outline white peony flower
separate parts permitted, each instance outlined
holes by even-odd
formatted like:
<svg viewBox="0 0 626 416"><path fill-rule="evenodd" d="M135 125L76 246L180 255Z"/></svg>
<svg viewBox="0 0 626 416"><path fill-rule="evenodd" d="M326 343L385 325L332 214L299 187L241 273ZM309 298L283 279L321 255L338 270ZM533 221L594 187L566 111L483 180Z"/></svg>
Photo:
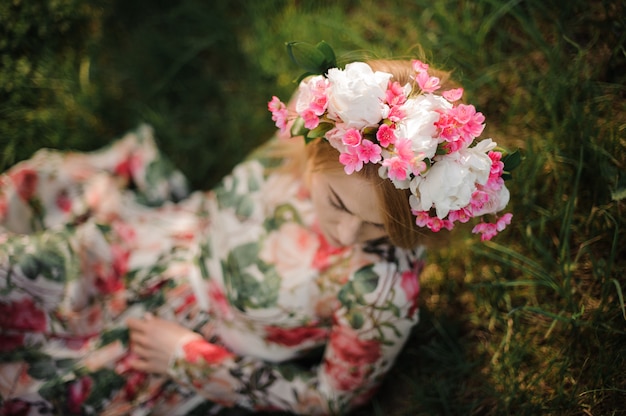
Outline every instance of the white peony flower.
<svg viewBox="0 0 626 416"><path fill-rule="evenodd" d="M437 217L444 219L450 211L459 209L466 206L470 202L471 196L475 189L475 178L468 168L455 157L442 157L429 169L425 175L416 177L412 185L412 189L417 189L417 199L414 208L420 211L429 211L434 205Z"/></svg>
<svg viewBox="0 0 626 416"><path fill-rule="evenodd" d="M344 70L333 68L329 70L327 76L330 82L330 86L327 92L329 97L328 108L329 117L336 120L341 120L350 128L361 129L365 127L375 125L382 120L383 105L386 91L391 74L372 70L367 64L360 62L356 62L346 65Z"/></svg>
<svg viewBox="0 0 626 416"><path fill-rule="evenodd" d="M316 97L316 87L320 84L328 85L328 82L325 77L321 75L318 75L301 82L298 91L298 97L296 103L296 112L300 113L308 109Z"/></svg>
<svg viewBox="0 0 626 416"><path fill-rule="evenodd" d="M510 192L504 184L499 191L495 191L490 189L483 190L489 195L489 199L480 209L473 212L473 216L480 216L488 214L495 214L501 211L505 208L509 201L510 197Z"/></svg>
<svg viewBox="0 0 626 416"><path fill-rule="evenodd" d="M420 211L428 211L434 206L436 210L437 217L444 219L451 210L457 210L468 205L476 188L476 184L485 184L488 180L492 161L486 153L496 146L489 138L480 142L475 147L466 149L446 155L434 157L436 162L423 176L416 177L411 184L411 189L416 198L412 202L413 208Z"/></svg>
<svg viewBox="0 0 626 416"><path fill-rule="evenodd" d="M408 138L412 144L412 149L416 154L421 153L427 158L431 159L435 155L438 143L436 123L439 119L439 114L436 110L440 109L451 108L452 106L449 102L441 97L430 94L409 98L402 107L407 116L401 122L397 133L399 136Z"/></svg>
<svg viewBox="0 0 626 416"><path fill-rule="evenodd" d="M475 177L476 183L483 185L486 183L489 178L492 162L487 153L491 150L496 147L496 143L490 139L486 139L477 143L477 145L471 148L467 148L463 149L458 152L460 161L470 170Z"/></svg>

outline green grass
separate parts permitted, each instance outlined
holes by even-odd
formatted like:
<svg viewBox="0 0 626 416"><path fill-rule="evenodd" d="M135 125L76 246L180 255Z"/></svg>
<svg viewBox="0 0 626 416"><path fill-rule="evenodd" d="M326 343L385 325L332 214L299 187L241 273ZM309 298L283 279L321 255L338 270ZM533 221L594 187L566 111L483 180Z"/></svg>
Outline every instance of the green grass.
<svg viewBox="0 0 626 416"><path fill-rule="evenodd" d="M491 243L480 244L467 237L467 229L454 234L454 243L431 251L422 286L422 320L380 394L360 415L626 415L625 207L626 183L626 7L622 1L464 0L294 1L179 1L59 0L44 2L10 0L0 3L0 168L4 170L42 146L85 150L97 148L143 121L154 124L161 146L197 188L209 188L252 148L274 131L264 104L274 93L286 99L299 72L288 60L283 43L294 40L331 43L343 62L364 57L420 56L443 69L452 70L470 98L487 117L486 136L523 151L524 159L510 184L514 224Z"/></svg>

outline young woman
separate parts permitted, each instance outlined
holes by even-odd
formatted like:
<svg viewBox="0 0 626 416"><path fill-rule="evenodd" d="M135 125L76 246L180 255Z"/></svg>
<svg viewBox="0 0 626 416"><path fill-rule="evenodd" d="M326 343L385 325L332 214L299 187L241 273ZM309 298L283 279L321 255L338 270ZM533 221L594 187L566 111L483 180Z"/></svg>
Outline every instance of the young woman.
<svg viewBox="0 0 626 416"><path fill-rule="evenodd" d="M470 106L458 103L461 89L435 93L440 82L421 61L354 63L305 80L289 108L274 97L268 106L282 132L240 164L212 192L186 194L180 173L170 169L155 148L150 127L142 127L100 152L77 154L44 150L13 168L0 178L0 221L4 230L0 238L0 414L215 414L221 407L240 406L254 410L282 410L302 414L342 414L371 399L417 322L419 275L422 265L420 235L488 214L497 218L495 223L480 222L474 229L488 239L510 222L510 214L497 216L509 199L502 181L502 162L490 139L473 145L485 119ZM300 121L310 142L287 137Z"/></svg>

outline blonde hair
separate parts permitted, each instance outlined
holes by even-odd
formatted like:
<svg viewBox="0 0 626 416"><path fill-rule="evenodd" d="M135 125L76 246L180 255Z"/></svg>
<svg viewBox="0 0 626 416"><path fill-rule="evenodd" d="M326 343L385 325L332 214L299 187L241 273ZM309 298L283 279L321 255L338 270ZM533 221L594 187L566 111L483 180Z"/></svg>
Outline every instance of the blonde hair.
<svg viewBox="0 0 626 416"><path fill-rule="evenodd" d="M382 215L385 228L391 243L399 247L409 249L415 248L423 240L424 234L415 223L415 218L411 211L409 203L410 190L397 189L390 180L380 178L378 173L379 165L367 163L360 171L352 173L371 183L376 191L376 196L383 210ZM307 150L303 151L303 141L296 138L293 145L287 146L286 160L291 169L299 170L298 174L306 174L305 167L310 171L332 171L343 170L343 166L338 160L338 152L327 140L319 138L306 145ZM373 70L392 73L392 80L396 81L403 85L409 83L414 84L411 62L406 60L374 60L366 62ZM449 77L449 73L432 69L428 72L440 78L443 88L448 89L452 87Z"/></svg>

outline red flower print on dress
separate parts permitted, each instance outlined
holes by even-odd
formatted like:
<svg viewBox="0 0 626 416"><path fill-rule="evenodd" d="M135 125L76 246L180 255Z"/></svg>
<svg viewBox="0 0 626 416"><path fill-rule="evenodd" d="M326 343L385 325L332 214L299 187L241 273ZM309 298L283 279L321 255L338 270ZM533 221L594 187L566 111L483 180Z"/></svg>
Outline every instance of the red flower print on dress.
<svg viewBox="0 0 626 416"><path fill-rule="evenodd" d="M35 194L38 182L38 175L36 171L32 169L28 168L22 168L16 172L9 174L16 188L18 194L22 200L27 201Z"/></svg>
<svg viewBox="0 0 626 416"><path fill-rule="evenodd" d="M4 221L5 218L7 214L8 208L8 203L5 195L0 192L0 222ZM0 186L2 185L0 182Z"/></svg>
<svg viewBox="0 0 626 416"><path fill-rule="evenodd" d="M185 344L183 347L184 356L187 361L191 363L198 363L200 360L210 364L218 364L234 355L228 351L221 347L201 339L196 339Z"/></svg>
<svg viewBox="0 0 626 416"><path fill-rule="evenodd" d="M57 194L56 203L57 208L59 208L62 212L67 213L71 212L72 206L72 199L71 199L67 190L63 190Z"/></svg>
<svg viewBox="0 0 626 416"><path fill-rule="evenodd" d="M131 154L125 159L121 161L116 165L114 169L114 173L128 180L132 178L134 173L138 171L141 167L143 163L141 155L135 154Z"/></svg>
<svg viewBox="0 0 626 416"><path fill-rule="evenodd" d="M93 380L89 377L85 376L75 381L69 385L68 390L67 407L70 413L75 414L82 414L81 409L82 405L86 400L90 394L93 384Z"/></svg>
<svg viewBox="0 0 626 416"><path fill-rule="evenodd" d="M7 352L24 345L24 334L12 334L0 333L0 352Z"/></svg>
<svg viewBox="0 0 626 416"><path fill-rule="evenodd" d="M330 346L332 353L327 356L324 362L325 366L325 371L330 379L330 384L336 389L342 391L352 390L366 382L372 370L372 364L379 360L381 356L380 342L373 340L367 340L359 339L357 332L351 328L347 327L339 327L334 329L330 337Z"/></svg>
<svg viewBox="0 0 626 416"><path fill-rule="evenodd" d="M313 226L313 231L317 234L319 241L319 247L316 252L314 257L312 266L317 270L322 271L326 269L331 263L334 257L346 252L350 248L346 247L335 247L329 244L327 240L324 236L320 228L318 223Z"/></svg>
<svg viewBox="0 0 626 416"><path fill-rule="evenodd" d="M407 314L407 317L410 318L414 315L417 310L418 306L418 301L420 290L419 279L419 275L413 271L404 271L401 276L401 286L404 291L407 301L411 303L411 305Z"/></svg>
<svg viewBox="0 0 626 416"><path fill-rule="evenodd" d="M104 294L111 294L123 289L124 285L122 278L127 273L130 254L130 251L118 245L113 244L111 247L112 264L99 263L95 267L97 276L96 287Z"/></svg>
<svg viewBox="0 0 626 416"><path fill-rule="evenodd" d="M6 329L27 330L42 332L46 330L47 322L45 313L36 307L32 299L25 298L21 300L8 303L4 303L0 302L0 328Z"/></svg>
<svg viewBox="0 0 626 416"><path fill-rule="evenodd" d="M18 399L6 400L1 408L0 406L0 416L29 416L31 408L31 403Z"/></svg>
<svg viewBox="0 0 626 416"><path fill-rule="evenodd" d="M211 312L216 314L220 317L225 319L229 319L232 317L232 313L230 304L222 288L219 283L211 279L208 284L208 291L210 302L210 306Z"/></svg>
<svg viewBox="0 0 626 416"><path fill-rule="evenodd" d="M314 326L307 326L291 328L285 328L274 326L265 326L266 335L266 340L270 342L289 347L296 346L308 341L315 341L323 339L327 336L328 330Z"/></svg>

